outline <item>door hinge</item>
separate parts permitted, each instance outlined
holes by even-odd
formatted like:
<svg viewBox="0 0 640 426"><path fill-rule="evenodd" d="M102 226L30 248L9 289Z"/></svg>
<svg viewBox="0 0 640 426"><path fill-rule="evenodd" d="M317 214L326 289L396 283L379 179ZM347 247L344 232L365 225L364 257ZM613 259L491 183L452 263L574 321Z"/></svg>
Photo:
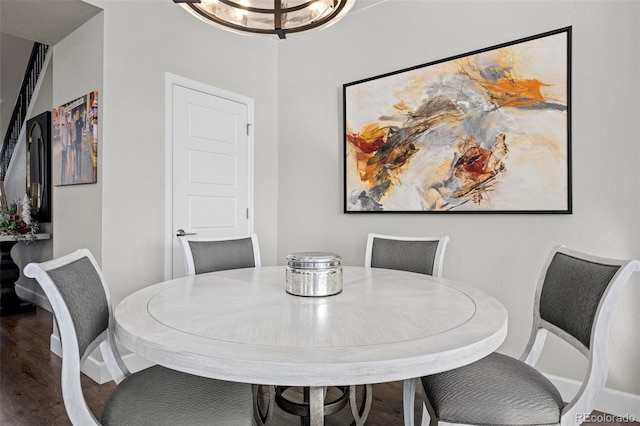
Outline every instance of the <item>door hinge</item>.
<svg viewBox="0 0 640 426"><path fill-rule="evenodd" d="M249 219L249 208L247 208L246 211L246 219Z"/></svg>
<svg viewBox="0 0 640 426"><path fill-rule="evenodd" d="M251 123L247 123L246 128L246 133L248 137L250 134L250 126L252 125Z"/></svg>

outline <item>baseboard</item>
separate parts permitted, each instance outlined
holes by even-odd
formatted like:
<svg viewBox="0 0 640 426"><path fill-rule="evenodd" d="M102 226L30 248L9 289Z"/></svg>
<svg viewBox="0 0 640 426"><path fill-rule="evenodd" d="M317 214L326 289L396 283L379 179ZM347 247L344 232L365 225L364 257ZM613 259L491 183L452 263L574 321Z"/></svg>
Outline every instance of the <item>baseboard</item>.
<svg viewBox="0 0 640 426"><path fill-rule="evenodd" d="M99 359L92 354L85 361L80 370L87 376L99 384L103 384L112 380L110 373L109 373L103 360ZM123 360L128 369L132 372L136 372L154 365L153 363L133 353L122 354ZM62 352L59 337L54 334L52 334L50 338L50 351L62 358Z"/></svg>
<svg viewBox="0 0 640 426"><path fill-rule="evenodd" d="M90 355L82 366L81 371L90 378L100 384L107 383L113 379L110 375L103 360L99 359L93 355ZM16 295L22 299L30 302L50 312L53 312L49 301L45 296L19 285L15 286ZM136 372L154 365L151 362L133 353L128 353L121 356L128 369L132 372ZM50 335L50 351L62 359L62 348L59 336L55 332Z"/></svg>
<svg viewBox="0 0 640 426"><path fill-rule="evenodd" d="M103 360L99 359L91 354L82 366L81 371L86 375L97 383L102 384L111 381L112 379ZM45 296L24 287L17 285L15 287L17 296L24 300L28 301L50 312L53 312L49 301ZM132 353L121 355L124 362L131 372L136 372L149 367L154 364ZM50 351L62 359L62 348L59 336L55 332L50 335Z"/></svg>
<svg viewBox="0 0 640 426"><path fill-rule="evenodd" d="M15 289L16 295L20 298L46 310L52 313L52 309L49 301L47 297L42 294L37 293L30 289L24 287L20 285L16 284Z"/></svg>
<svg viewBox="0 0 640 426"><path fill-rule="evenodd" d="M80 370L91 379L100 384L106 383L112 380L112 378L107 369L104 361L98 359L92 356L89 356ZM123 354L122 358L128 369L132 372L138 372L155 364L133 353Z"/></svg>
<svg viewBox="0 0 640 426"><path fill-rule="evenodd" d="M629 420L633 419L637 422L640 418L640 396L611 389L605 388L596 403L595 410L610 414L619 417L621 422L622 419ZM571 399L579 390L581 383L577 381L557 376L546 374L547 378L556 386L565 400ZM616 422L616 419L611 420Z"/></svg>
<svg viewBox="0 0 640 426"><path fill-rule="evenodd" d="M52 352L59 357L62 358L62 348L60 339L58 335L54 333L51 334L50 339L50 351Z"/></svg>

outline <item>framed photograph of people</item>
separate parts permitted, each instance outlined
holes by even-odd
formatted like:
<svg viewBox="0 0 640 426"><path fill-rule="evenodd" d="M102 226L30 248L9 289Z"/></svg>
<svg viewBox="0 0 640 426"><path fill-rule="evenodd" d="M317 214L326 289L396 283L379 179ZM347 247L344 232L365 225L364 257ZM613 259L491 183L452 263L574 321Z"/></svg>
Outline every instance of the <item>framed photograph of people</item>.
<svg viewBox="0 0 640 426"><path fill-rule="evenodd" d="M95 91L53 109L53 156L52 179L55 186L97 183L98 137L98 92Z"/></svg>

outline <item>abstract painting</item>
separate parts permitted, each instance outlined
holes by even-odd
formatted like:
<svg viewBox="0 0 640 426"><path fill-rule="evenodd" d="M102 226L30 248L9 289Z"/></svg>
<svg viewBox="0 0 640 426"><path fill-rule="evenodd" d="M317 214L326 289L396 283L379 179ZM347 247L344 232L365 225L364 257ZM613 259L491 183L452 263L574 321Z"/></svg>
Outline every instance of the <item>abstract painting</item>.
<svg viewBox="0 0 640 426"><path fill-rule="evenodd" d="M345 138L344 143L345 212L571 213L571 119L570 110L571 26L438 61L346 84L343 88Z"/></svg>
<svg viewBox="0 0 640 426"><path fill-rule="evenodd" d="M53 109L53 162L52 179L55 186L97 183L98 139L98 92L95 91Z"/></svg>

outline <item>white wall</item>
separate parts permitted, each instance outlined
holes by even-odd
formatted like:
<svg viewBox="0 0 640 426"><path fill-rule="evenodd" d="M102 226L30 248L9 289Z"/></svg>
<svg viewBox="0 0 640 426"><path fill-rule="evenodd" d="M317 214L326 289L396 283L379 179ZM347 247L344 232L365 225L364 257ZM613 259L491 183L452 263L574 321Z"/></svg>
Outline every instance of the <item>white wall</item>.
<svg viewBox="0 0 640 426"><path fill-rule="evenodd" d="M102 192L102 265L115 305L125 296L145 286L163 280L164 267L165 123L165 73L168 72L255 99L255 230L259 236L263 264L275 264L276 255L277 211L277 108L276 73L277 45L274 41L262 38L244 37L219 30L198 20L171 1L134 2L90 1L95 5L104 9L104 90L100 112L103 137L99 140L103 150Z"/></svg>
<svg viewBox="0 0 640 426"><path fill-rule="evenodd" d="M33 41L27 40L4 33L0 33L0 100L2 100L2 105L0 105L0 137L4 140L6 132L27 65L33 46Z"/></svg>
<svg viewBox="0 0 640 426"><path fill-rule="evenodd" d="M278 262L290 252L304 250L327 250L342 254L345 264L363 265L367 232L376 232L400 235L450 235L443 276L475 284L503 302L509 311L509 335L501 350L512 355L521 353L529 333L535 283L544 259L553 245L562 244L599 255L624 258L640 257L640 209L639 172L636 164L639 156L640 64L640 2L442 1L389 1L351 15L329 29L279 43L278 106L279 127ZM342 84L568 26L573 25L573 215L520 215L343 214L343 163ZM640 320L640 288L638 277L634 277L623 294L613 319L611 343L611 366L608 387L640 395L640 334L636 331ZM547 373L570 378L581 378L582 366L571 351L562 351L560 356L544 356L540 365Z"/></svg>
<svg viewBox="0 0 640 426"><path fill-rule="evenodd" d="M100 262L102 254L103 182L103 145L102 130L103 124L99 120L97 179L97 184L52 186L52 223L53 257L67 254L79 248L88 248ZM53 106L58 107L94 91L98 91L99 119L102 112L103 83L103 15L98 14L53 47Z"/></svg>

